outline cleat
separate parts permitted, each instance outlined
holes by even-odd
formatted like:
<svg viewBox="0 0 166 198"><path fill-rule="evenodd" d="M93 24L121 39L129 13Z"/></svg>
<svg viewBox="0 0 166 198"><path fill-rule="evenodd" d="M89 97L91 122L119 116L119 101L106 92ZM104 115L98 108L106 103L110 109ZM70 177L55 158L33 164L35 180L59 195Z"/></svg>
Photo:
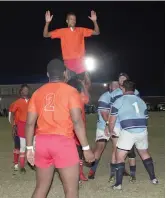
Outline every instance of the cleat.
<svg viewBox="0 0 166 198"><path fill-rule="evenodd" d="M136 177L134 176L130 176L129 182L131 183L135 183L136 181Z"/></svg>
<svg viewBox="0 0 166 198"><path fill-rule="evenodd" d="M119 185L113 185L112 188L114 190L122 190L122 185L121 184Z"/></svg>
<svg viewBox="0 0 166 198"><path fill-rule="evenodd" d="M112 176L110 177L108 182L110 183L114 183L115 181L115 176Z"/></svg>
<svg viewBox="0 0 166 198"><path fill-rule="evenodd" d="M95 172L92 170L90 170L88 175L88 179L95 179Z"/></svg>
<svg viewBox="0 0 166 198"><path fill-rule="evenodd" d="M25 174L26 173L26 169L25 168L21 168L20 171L21 174Z"/></svg>
<svg viewBox="0 0 166 198"><path fill-rule="evenodd" d="M152 184L156 185L157 184L160 182L155 178L156 179L151 180Z"/></svg>
<svg viewBox="0 0 166 198"><path fill-rule="evenodd" d="M18 164L15 164L14 167L14 171L18 171L19 169L19 168Z"/></svg>
<svg viewBox="0 0 166 198"><path fill-rule="evenodd" d="M88 180L82 172L80 175L80 181L88 181Z"/></svg>

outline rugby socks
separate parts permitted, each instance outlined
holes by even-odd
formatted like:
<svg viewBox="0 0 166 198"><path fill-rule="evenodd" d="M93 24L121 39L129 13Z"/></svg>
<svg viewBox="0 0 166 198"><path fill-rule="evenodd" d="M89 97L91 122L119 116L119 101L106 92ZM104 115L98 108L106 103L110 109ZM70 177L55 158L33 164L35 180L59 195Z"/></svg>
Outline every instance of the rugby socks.
<svg viewBox="0 0 166 198"><path fill-rule="evenodd" d="M154 170L154 166L152 158L150 156L150 158L143 160L143 163L149 175L150 179L151 180L156 179L156 178Z"/></svg>
<svg viewBox="0 0 166 198"><path fill-rule="evenodd" d="M136 165L134 166L130 166L130 175L131 177L135 177L136 173Z"/></svg>
<svg viewBox="0 0 166 198"><path fill-rule="evenodd" d="M14 165L18 164L19 158L19 150L18 149L14 149L13 151Z"/></svg>
<svg viewBox="0 0 166 198"><path fill-rule="evenodd" d="M20 153L20 168L24 168L25 166L25 153Z"/></svg>
<svg viewBox="0 0 166 198"><path fill-rule="evenodd" d="M116 164L116 181L115 186L122 185L123 175L125 168L125 163L120 163Z"/></svg>
<svg viewBox="0 0 166 198"><path fill-rule="evenodd" d="M80 180L85 181L89 180L85 177L85 176L83 172L83 160L80 160Z"/></svg>
<svg viewBox="0 0 166 198"><path fill-rule="evenodd" d="M110 177L111 177L115 176L116 170L116 164L110 163Z"/></svg>
<svg viewBox="0 0 166 198"><path fill-rule="evenodd" d="M99 162L99 160L97 158L91 168L92 171L95 172L96 172Z"/></svg>

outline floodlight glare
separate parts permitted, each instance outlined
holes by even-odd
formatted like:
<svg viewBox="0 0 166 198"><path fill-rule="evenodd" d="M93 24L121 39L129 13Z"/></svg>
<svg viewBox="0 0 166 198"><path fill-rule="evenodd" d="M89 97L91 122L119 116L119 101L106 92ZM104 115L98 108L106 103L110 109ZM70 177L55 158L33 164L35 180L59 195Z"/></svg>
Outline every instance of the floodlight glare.
<svg viewBox="0 0 166 198"><path fill-rule="evenodd" d="M91 57L87 57L86 59L85 57L85 61L86 69L89 71L93 71L95 68L95 60L92 58Z"/></svg>
<svg viewBox="0 0 166 198"><path fill-rule="evenodd" d="M108 85L105 83L102 85L105 87Z"/></svg>

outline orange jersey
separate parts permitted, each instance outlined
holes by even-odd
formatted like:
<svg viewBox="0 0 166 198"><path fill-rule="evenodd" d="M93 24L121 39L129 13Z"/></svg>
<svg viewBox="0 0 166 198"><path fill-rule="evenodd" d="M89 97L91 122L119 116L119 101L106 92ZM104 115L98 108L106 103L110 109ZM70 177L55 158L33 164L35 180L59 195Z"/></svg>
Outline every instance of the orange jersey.
<svg viewBox="0 0 166 198"><path fill-rule="evenodd" d="M16 111L14 115L14 125L17 125L18 119L18 113L20 112ZM15 102L14 102L10 105L9 110L9 123L10 121L10 115L13 109L13 107Z"/></svg>
<svg viewBox="0 0 166 198"><path fill-rule="evenodd" d="M51 32L51 37L52 39L57 38L61 39L61 45L62 55L64 60L78 59L83 57L85 54L85 43L84 38L86 37L90 37L93 33L94 30L86 28L78 27L76 27L72 30L71 28L67 28L57 29Z"/></svg>
<svg viewBox="0 0 166 198"><path fill-rule="evenodd" d="M19 121L26 122L27 115L28 105L29 101L23 98L19 98L21 99L16 100L13 105L12 107L12 111L11 112L15 114L13 115L17 117L17 122Z"/></svg>
<svg viewBox="0 0 166 198"><path fill-rule="evenodd" d="M52 134L63 135L69 137L73 137L74 135L73 129L73 125L70 114L70 110L74 108L82 108L82 104L79 93L78 93L76 89L73 88L65 83L57 82L59 83L48 83L43 86L36 91L33 95L30 101L28 109L28 112L33 112L38 114L36 133L36 135L41 134Z"/></svg>

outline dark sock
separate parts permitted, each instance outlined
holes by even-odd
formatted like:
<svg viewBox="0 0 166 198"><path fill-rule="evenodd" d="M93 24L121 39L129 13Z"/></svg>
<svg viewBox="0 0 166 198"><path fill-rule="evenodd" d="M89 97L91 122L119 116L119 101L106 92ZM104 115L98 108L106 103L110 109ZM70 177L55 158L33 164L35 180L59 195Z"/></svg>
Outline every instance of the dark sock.
<svg viewBox="0 0 166 198"><path fill-rule="evenodd" d="M98 166L99 161L100 160L96 159L91 168L92 171L95 172L96 172L96 170Z"/></svg>
<svg viewBox="0 0 166 198"><path fill-rule="evenodd" d="M130 166L130 175L135 177L136 171L136 165L134 166Z"/></svg>
<svg viewBox="0 0 166 198"><path fill-rule="evenodd" d="M110 177L111 177L115 176L116 170L116 164L110 163Z"/></svg>
<svg viewBox="0 0 166 198"><path fill-rule="evenodd" d="M125 163L119 163L117 164L116 165L116 184L115 185L117 186L122 184L124 169L125 171Z"/></svg>
<svg viewBox="0 0 166 198"><path fill-rule="evenodd" d="M148 173L151 180L155 179L156 178L154 170L154 166L152 158L148 158L148 159L143 160L143 163Z"/></svg>

